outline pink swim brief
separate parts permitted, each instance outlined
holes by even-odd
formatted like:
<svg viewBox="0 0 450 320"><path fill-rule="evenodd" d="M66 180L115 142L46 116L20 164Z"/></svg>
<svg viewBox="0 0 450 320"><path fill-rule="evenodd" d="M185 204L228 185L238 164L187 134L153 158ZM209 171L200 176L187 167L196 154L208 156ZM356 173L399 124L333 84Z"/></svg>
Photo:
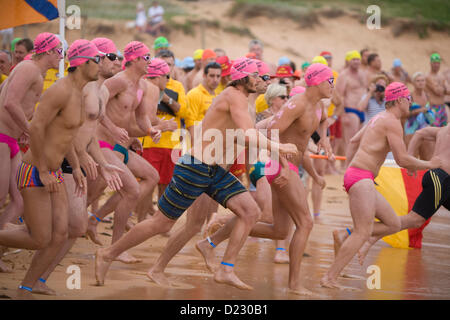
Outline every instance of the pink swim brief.
<svg viewBox="0 0 450 320"><path fill-rule="evenodd" d="M357 182L364 179L370 179L373 181L375 178L372 172L367 170L362 169L353 167L349 167L346 171L344 177L344 186L347 192L348 194L348 192L353 185Z"/></svg>
<svg viewBox="0 0 450 320"><path fill-rule="evenodd" d="M265 170L265 174L269 184L272 184L273 180L279 175L281 170L281 166L279 162L270 160L266 163ZM289 168L293 171L299 174L299 172L298 167L297 167L293 164L289 162Z"/></svg>
<svg viewBox="0 0 450 320"><path fill-rule="evenodd" d="M10 157L11 159L15 157L20 150L20 148L16 140L13 138L7 135L3 134L0 133L0 143L4 143L7 144L10 150Z"/></svg>

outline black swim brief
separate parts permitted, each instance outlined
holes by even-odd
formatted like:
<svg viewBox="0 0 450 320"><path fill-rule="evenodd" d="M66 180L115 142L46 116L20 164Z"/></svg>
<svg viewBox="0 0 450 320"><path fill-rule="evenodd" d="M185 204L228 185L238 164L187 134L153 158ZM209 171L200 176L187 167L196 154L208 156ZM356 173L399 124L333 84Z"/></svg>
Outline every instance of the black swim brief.
<svg viewBox="0 0 450 320"><path fill-rule="evenodd" d="M450 175L440 168L427 171L423 176L422 183L423 190L417 198L415 202L412 210L427 220L432 217L437 210L443 205L448 210L450 210Z"/></svg>

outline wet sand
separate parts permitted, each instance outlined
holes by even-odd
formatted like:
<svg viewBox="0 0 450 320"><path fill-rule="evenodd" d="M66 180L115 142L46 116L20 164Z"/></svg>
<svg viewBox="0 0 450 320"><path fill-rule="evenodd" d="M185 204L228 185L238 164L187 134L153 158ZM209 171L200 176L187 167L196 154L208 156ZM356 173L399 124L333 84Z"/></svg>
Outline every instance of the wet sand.
<svg viewBox="0 0 450 320"><path fill-rule="evenodd" d="M74 247L47 281L48 286L57 291L58 297L33 295L35 299L43 300L60 299L79 300L111 299L190 300L283 300L312 299L287 293L288 273L288 265L274 264L275 244L272 240L249 238L242 249L235 267L237 275L245 282L254 287L254 291L245 291L215 283L212 275L206 268L202 258L194 246L201 236L197 235L171 262L166 270L166 275L174 285L170 287L161 287L152 282L146 277L146 273L162 251L168 238L161 236L154 237L129 251L135 256L144 260L140 264L128 265L118 262L113 262L103 287L95 287L94 266L94 253L98 247L86 238L79 238ZM423 249L396 249L381 241L373 247L366 258L364 265L360 266L355 257L346 268L345 273L360 277L356 279L339 279L342 285L359 288L358 292L340 291L321 288L318 283L334 259L332 233L332 229L350 227L352 223L348 208L347 196L342 189L342 176L326 176L327 185L324 197L322 214L316 220L305 251L312 256L303 258L301 273L304 285L318 295L313 299L344 299L348 300L361 299L450 299L450 213L442 208L433 218L430 224L424 229ZM23 278L31 260L33 251L23 250L15 254L16 249L10 249L3 261L15 269L12 274L0 273L0 299L14 298L16 289ZM81 289L68 290L66 284L69 275L65 272L70 265L78 265L81 270ZM381 289L368 289L366 283L368 277L367 268L371 265L380 266L381 276ZM101 223L98 229L103 243L111 243L111 223ZM217 262L220 262L226 246L226 241L216 249ZM184 217L173 227L178 228L184 221ZM219 214L229 214L222 207Z"/></svg>

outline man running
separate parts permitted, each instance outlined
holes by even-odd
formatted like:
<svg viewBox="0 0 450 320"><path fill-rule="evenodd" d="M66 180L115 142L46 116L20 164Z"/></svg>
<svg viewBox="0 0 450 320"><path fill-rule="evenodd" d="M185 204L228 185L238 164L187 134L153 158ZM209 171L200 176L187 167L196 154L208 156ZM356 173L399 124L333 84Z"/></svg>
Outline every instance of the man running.
<svg viewBox="0 0 450 320"><path fill-rule="evenodd" d="M309 172L313 173L313 178L324 188L325 180L316 174L309 157L305 157L308 143L313 132L317 130L322 138L319 142L320 148L324 148L329 157L333 158L330 144L326 135L327 123L323 107L318 101L325 98L331 98L333 90L333 75L330 68L322 64L316 63L308 67L305 76L307 87L305 92L292 97L273 118L260 121L268 121L269 132L275 129L279 129L281 142L290 142L295 144L301 153L289 162L284 158L280 158L281 165L273 160L266 163L257 163L251 175L253 184L256 185L261 177L265 176L272 187L273 203L273 224L257 223L250 232L250 236L282 240L287 237L290 228L290 218L294 221L296 228L290 243L289 252L289 289L292 293L302 295L312 295L312 292L302 286L300 282L300 267L306 243L313 226L313 221L308 206L305 189L298 172L298 168L301 162ZM213 248L229 236L230 227L235 221L231 221L208 239L197 243L207 263L211 258Z"/></svg>
<svg viewBox="0 0 450 320"><path fill-rule="evenodd" d="M435 169L431 169L425 173L422 179L422 191L417 198L411 211L406 215L399 217L400 221L400 228L394 231L385 229L375 228L370 238L362 247L358 253L361 266L369 250L379 239L402 230L413 228L419 228L437 212L441 206L450 211L450 125L438 128L434 127L428 127L417 131L414 135L408 147L408 154L412 156L419 150L421 143L428 140L435 142L435 147L433 157L438 157L441 161L441 165ZM377 221L375 225L380 224Z"/></svg>
<svg viewBox="0 0 450 320"><path fill-rule="evenodd" d="M389 233L396 232L400 226L400 219L389 204L375 188L374 180L385 160L388 152L392 150L395 159L398 165L413 171L421 169L436 168L440 166L440 159L435 157L430 161L419 160L408 154L403 139L403 131L401 119L408 115L411 99L409 90L403 83L393 82L385 90L386 111L379 113L362 129L352 139L347 152L347 161L349 165L344 177L344 186L349 196L350 211L354 222L354 227L350 235L342 244L329 271L324 275L320 282L321 286L329 288L347 289L336 282L338 275L372 234L379 234L381 230ZM374 224L374 217L379 219L380 223Z"/></svg>
<svg viewBox="0 0 450 320"><path fill-rule="evenodd" d="M32 60L24 62L14 70L3 84L0 94L0 207L5 201L9 192L10 201L4 212L0 217L0 230L4 228L5 224L12 221L20 215L23 209L23 201L18 189L16 181L16 173L21 160L21 155L18 142L28 143L30 126L29 121L32 117L43 88L44 74L51 68L58 67L59 62L62 58L59 39L52 33L40 33L34 41L36 50ZM0 271L11 271L4 265L0 260Z"/></svg>
<svg viewBox="0 0 450 320"><path fill-rule="evenodd" d="M248 290L253 289L237 277L233 270L237 256L245 241L251 228L260 214L259 208L247 191L237 179L218 164L224 162L216 157L232 152L234 158L235 140L231 143L215 144L202 135L195 143L189 154L184 155L175 166L174 174L171 182L158 202L159 211L151 218L136 225L118 241L108 248L98 250L96 256L95 272L98 285L103 285L106 274L113 259L122 252L141 243L155 235L169 231L183 213L201 194L206 193L226 208L230 208L239 218L232 233L220 268L215 272L214 279L217 283L222 283ZM234 61L231 85L216 98L202 122L200 129L206 135L211 133L210 129L224 137L226 129L241 129L245 130L253 128L252 120L249 115L247 98L249 93L255 91L258 74L258 70L255 63L251 59L242 58ZM244 144L257 145L260 149L265 142L268 149L274 151L276 147L284 154L293 154L297 152L296 147L291 144L281 144L268 140L260 134L256 136L246 135ZM210 152L213 145L217 146L216 152L213 159Z"/></svg>
<svg viewBox="0 0 450 320"><path fill-rule="evenodd" d="M83 101L86 112L86 119L84 123L80 128L73 142L81 167L86 174L88 180L94 180L99 177L103 178L110 189L114 191L120 190L122 183L120 179L119 173L123 172L119 168L107 163L100 149L96 135L96 129L105 112L105 105L108 98L108 90L102 85L105 79L113 76L114 63L118 63L117 54L117 50L114 44L110 39L104 38L97 38L92 40L99 52L100 57L98 80L89 82L83 89ZM81 198L75 195L76 185L73 176L73 169L65 158L61 167L64 174L64 183L67 191L69 210L69 223L68 238L51 265L39 279L33 288L33 293L40 293L54 296L56 292L47 286L46 282L49 276L73 246L77 238L86 234L88 221L87 202L87 194L83 194Z"/></svg>
<svg viewBox="0 0 450 320"><path fill-rule="evenodd" d="M134 152L128 151L131 144L129 137L139 137L148 135L153 139L159 139L161 132L153 127L151 123L159 121L156 116L156 106L152 106L148 88L149 85L143 77L147 72L148 65L150 61L150 51L142 42L132 41L124 49L125 63L125 70L104 81L106 87L109 93L108 101L105 106L106 110L101 126L98 126L97 131L100 147L106 160L124 171L120 177L123 183L123 187L120 192L113 195L98 212L94 213L89 221L88 234L95 243L101 244L96 235L96 225L108 214L114 210L114 225L112 243L116 242L123 234L129 217L139 201L145 195L156 185L159 179L157 171L143 158ZM89 184L88 204L97 199L106 186L104 181L98 179ZM127 263L135 263L140 261L124 252L117 260ZM141 178L140 183L136 180L135 176ZM153 119L148 118L153 115Z"/></svg>
<svg viewBox="0 0 450 320"><path fill-rule="evenodd" d="M73 169L73 174L76 184L76 192L79 196L86 191L86 181L81 171L73 143L74 138L85 119L85 110L82 102L82 89L90 81L96 80L98 75L98 64L99 60L98 51L94 44L87 40L82 39L74 42L68 50L68 57L70 64L68 76L58 81L44 93L30 125L30 148L25 154L17 172L17 183L24 200L24 208L23 215L27 228L0 231L0 244L10 247L37 250L18 292L19 297L29 297L33 287L41 275L45 272L65 243L68 235L68 200L61 168L61 164L65 156Z"/></svg>

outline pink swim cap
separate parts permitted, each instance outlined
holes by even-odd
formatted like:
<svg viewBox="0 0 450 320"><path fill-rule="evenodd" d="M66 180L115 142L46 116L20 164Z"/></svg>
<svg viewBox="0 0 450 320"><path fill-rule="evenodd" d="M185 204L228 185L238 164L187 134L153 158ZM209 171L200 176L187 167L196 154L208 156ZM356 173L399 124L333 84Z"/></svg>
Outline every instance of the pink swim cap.
<svg viewBox="0 0 450 320"><path fill-rule="evenodd" d="M163 60L158 58L154 58L148 66L147 71L146 77L156 77L169 74L170 73L170 69L167 63Z"/></svg>
<svg viewBox="0 0 450 320"><path fill-rule="evenodd" d="M306 88L302 86L297 86L295 87L291 90L291 91L289 95L291 97L295 95L300 94L304 92L305 92Z"/></svg>
<svg viewBox="0 0 450 320"><path fill-rule="evenodd" d="M74 41L68 50L68 59L71 67L75 67L80 65L86 62L91 59L85 57L94 57L100 54L99 53L98 50L94 43L85 39L80 39L75 41Z"/></svg>
<svg viewBox="0 0 450 320"><path fill-rule="evenodd" d="M32 53L30 53L26 55L23 59L24 61L29 60L33 59L32 58Z"/></svg>
<svg viewBox="0 0 450 320"><path fill-rule="evenodd" d="M270 69L267 64L260 60L256 59L253 60L257 63L256 64L258 69L259 75L263 75L268 74L270 73Z"/></svg>
<svg viewBox="0 0 450 320"><path fill-rule="evenodd" d="M60 41L56 35L51 33L46 32L38 34L34 41L34 49L36 54L39 54L50 50L54 48L60 44Z"/></svg>
<svg viewBox="0 0 450 320"><path fill-rule="evenodd" d="M131 41L133 42L128 43L125 48L124 51L124 61L127 62L131 61L138 58L146 55L150 53L149 49L144 43L136 41Z"/></svg>
<svg viewBox="0 0 450 320"><path fill-rule="evenodd" d="M91 41L96 45L96 46L101 55L104 55L108 53L117 53L117 49L113 41L107 38L96 38Z"/></svg>
<svg viewBox="0 0 450 320"><path fill-rule="evenodd" d="M386 87L385 94L385 102L397 100L398 98L410 96L410 92L408 88L402 83L398 82L394 82L390 84Z"/></svg>
<svg viewBox="0 0 450 320"><path fill-rule="evenodd" d="M250 74L253 73L258 72L258 68L255 62L255 60L244 57L235 60L231 68L231 77L232 81L238 80L246 77Z"/></svg>
<svg viewBox="0 0 450 320"><path fill-rule="evenodd" d="M314 63L309 66L306 71L305 76L305 81L307 85L307 86L311 87L312 86L316 86L323 82L329 80L327 79L333 78L333 74L331 69L323 64L319 63Z"/></svg>

